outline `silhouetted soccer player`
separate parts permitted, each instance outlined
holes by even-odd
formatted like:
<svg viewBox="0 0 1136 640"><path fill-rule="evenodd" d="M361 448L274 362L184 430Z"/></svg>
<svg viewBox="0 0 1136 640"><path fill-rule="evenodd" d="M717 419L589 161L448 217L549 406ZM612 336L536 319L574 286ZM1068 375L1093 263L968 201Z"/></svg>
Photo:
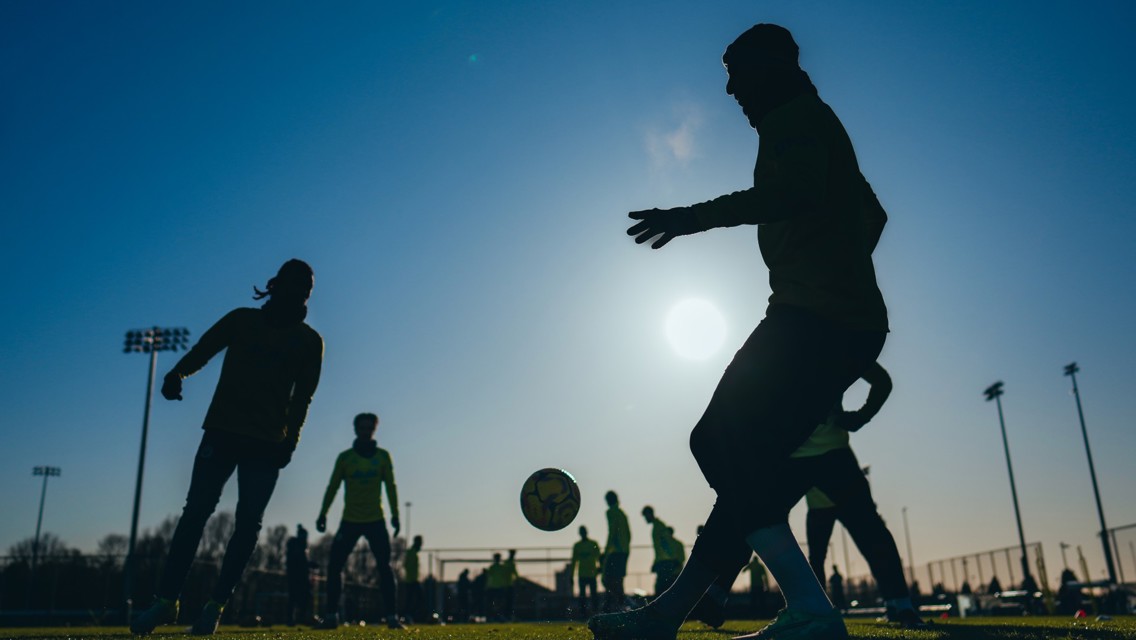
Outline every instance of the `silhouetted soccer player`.
<svg viewBox="0 0 1136 640"><path fill-rule="evenodd" d="M587 530L585 526L580 526L578 530L581 539L574 544L570 561L568 574L569 580L574 572L578 575L579 606L583 616L587 616L590 608L588 591L590 588L590 599L593 603L597 598L597 582L596 578L599 571L601 554L598 543L587 537Z"/></svg>
<svg viewBox="0 0 1136 640"><path fill-rule="evenodd" d="M849 445L849 433L860 429L877 414L891 393L892 381L886 370L878 363L874 363L860 376L871 386L866 400L860 410L846 411L838 402L824 422L818 425L807 441L793 453L786 471L778 479L787 495L804 494L809 507L806 523L806 533L810 564L820 583L825 583L825 559L834 523L838 518L844 525L870 566L886 604L888 619L910 629L927 627L915 611L894 538L879 515L864 474ZM707 594L707 598L722 607L732 580L723 574ZM830 596L836 604L837 595L830 590Z"/></svg>
<svg viewBox="0 0 1136 640"><path fill-rule="evenodd" d="M625 600L624 585L630 548L631 535L627 515L619 508L618 495L613 491L608 491L605 497L608 507L606 514L608 526L608 535L603 557L602 581L605 588L604 612L612 612L622 610Z"/></svg>
<svg viewBox="0 0 1136 640"><path fill-rule="evenodd" d="M310 623L313 619L312 608L313 604L310 574L312 564L308 556L308 532L303 526L298 524L296 535L288 540L286 544L286 572L288 587L288 601L287 624L291 627L297 623Z"/></svg>
<svg viewBox="0 0 1136 640"><path fill-rule="evenodd" d="M365 537L376 561L384 618L391 629L403 628L396 615L397 606L395 578L390 565L391 547L382 505L382 494L384 485L391 510L391 523L395 537L400 529L397 488L394 477L392 458L387 450L378 447L374 438L379 422L378 416L372 413L360 413L353 420L356 439L351 447L337 456L316 524L318 532L326 531L326 517L341 484L345 485L343 515L329 553L327 575L327 594L322 628L338 628L340 621L338 613L342 588L342 572L346 562L360 537Z"/></svg>
<svg viewBox="0 0 1136 640"><path fill-rule="evenodd" d="M215 508L227 480L237 471L239 492L234 527L212 595L191 630L194 635L212 635L256 544L264 513L281 469L288 464L296 447L321 371L323 340L304 320L315 279L309 265L295 258L285 263L262 291L254 287L255 299L267 299L262 308L238 308L228 313L202 335L199 341L166 375L160 392L167 400L182 399L182 380L197 372L215 355L226 349L218 384L203 424L204 434L196 455L186 502L171 542L155 603L131 622L131 632L144 636L160 625L177 621L180 594L206 523Z"/></svg>
<svg viewBox="0 0 1136 640"><path fill-rule="evenodd" d="M419 553L422 548L423 542L422 535L414 536L411 546L406 550L403 561L403 584L405 595L405 616L410 622L420 618L423 601L422 586L420 582L420 573Z"/></svg>
<svg viewBox="0 0 1136 640"><path fill-rule="evenodd" d="M807 74L797 65L798 49L787 29L762 23L746 31L728 47L722 59L728 74L726 92L735 98L760 139L753 187L694 206L631 212L637 222L627 232L658 250L675 238L716 228L755 224L772 291L766 315L727 368L690 439L691 451L718 498L683 572L673 586L644 609L593 617L589 625L599 640L673 639L680 624L718 576L734 574L756 552L779 584L788 604L775 621L753 638L847 638L841 613L834 609L790 531L786 515L796 498L784 495L780 483L761 482L764 475L780 476L789 464L789 457L809 436L849 386L878 357L888 331L887 312L875 279L871 255L887 217L858 167L852 144L836 115L819 97Z"/></svg>
<svg viewBox="0 0 1136 640"><path fill-rule="evenodd" d="M673 552L668 525L656 516L653 507L649 505L643 508L641 513L647 523L652 525L652 542L654 553L654 561L651 567L651 571L656 574L654 593L656 597L666 590L673 582L678 575L680 567L676 563Z"/></svg>

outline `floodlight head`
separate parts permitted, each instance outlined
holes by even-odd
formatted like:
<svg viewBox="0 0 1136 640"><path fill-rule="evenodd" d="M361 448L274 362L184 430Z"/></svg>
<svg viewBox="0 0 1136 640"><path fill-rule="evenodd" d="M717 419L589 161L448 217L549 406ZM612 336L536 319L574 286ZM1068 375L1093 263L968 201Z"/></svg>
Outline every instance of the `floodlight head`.
<svg viewBox="0 0 1136 640"><path fill-rule="evenodd" d="M1064 367L1064 375L1071 376L1078 372L1079 372L1079 368L1075 362L1069 364Z"/></svg>
<svg viewBox="0 0 1136 640"><path fill-rule="evenodd" d="M993 400L1003 395L1003 381L998 381L983 391L987 401Z"/></svg>

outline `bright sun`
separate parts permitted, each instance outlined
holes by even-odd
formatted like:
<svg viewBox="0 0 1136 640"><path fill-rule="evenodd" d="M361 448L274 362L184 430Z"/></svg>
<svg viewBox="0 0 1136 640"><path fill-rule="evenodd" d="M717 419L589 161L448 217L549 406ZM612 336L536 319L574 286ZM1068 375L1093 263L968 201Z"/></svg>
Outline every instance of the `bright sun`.
<svg viewBox="0 0 1136 640"><path fill-rule="evenodd" d="M686 299L676 304L670 311L666 319L665 329L668 340L678 355L690 359L701 360L710 357L721 347L726 335L726 326L724 318L714 305L703 299Z"/></svg>

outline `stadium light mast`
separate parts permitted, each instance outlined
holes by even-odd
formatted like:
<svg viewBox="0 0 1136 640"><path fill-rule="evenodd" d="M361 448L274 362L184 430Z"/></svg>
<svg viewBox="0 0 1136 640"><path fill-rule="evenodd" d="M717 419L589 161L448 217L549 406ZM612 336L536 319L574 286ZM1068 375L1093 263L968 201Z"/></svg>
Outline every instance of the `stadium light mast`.
<svg viewBox="0 0 1136 640"><path fill-rule="evenodd" d="M1025 584L1031 576L1029 565L1025 540L1015 482L1010 455L1002 408L1000 398L1004 394L1002 381L997 381L983 391L987 401L995 401L997 405L1002 437L1006 459L1018 532L1021 551L1021 563L1023 574L1023 584Z"/></svg>
<svg viewBox="0 0 1136 640"><path fill-rule="evenodd" d="M45 466L38 466L33 468L33 476L42 476L43 480L35 536L33 544L33 551L31 569L32 581L34 584L34 575L38 564L39 548L41 529L47 486L49 477L57 477L61 475L61 470L59 467Z"/></svg>
<svg viewBox="0 0 1136 640"><path fill-rule="evenodd" d="M149 353L150 359L138 467L134 497L131 527L126 559L124 563L124 597L126 608L126 618L128 625L131 617L132 601L134 553L137 535L147 439L157 355L158 351L174 351L187 349L189 330L184 328L165 328L156 326L146 329L128 331L125 336L124 353Z"/></svg>
<svg viewBox="0 0 1136 640"><path fill-rule="evenodd" d="M1076 403L1079 420L1085 446L1100 525L1100 533L1109 580L1113 584L1117 584L1117 575L1104 514L1094 465L1086 429L1076 377L1079 368L1075 362L1064 366L1064 374L1072 379L1072 388Z"/></svg>

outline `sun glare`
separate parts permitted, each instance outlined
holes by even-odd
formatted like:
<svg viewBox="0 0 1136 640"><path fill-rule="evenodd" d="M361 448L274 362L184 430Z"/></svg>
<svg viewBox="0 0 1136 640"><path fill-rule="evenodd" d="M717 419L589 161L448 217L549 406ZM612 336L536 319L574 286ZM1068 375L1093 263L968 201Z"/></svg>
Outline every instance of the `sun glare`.
<svg viewBox="0 0 1136 640"><path fill-rule="evenodd" d="M665 326L666 336L675 352L682 357L697 360L703 360L716 353L723 343L726 333L725 319L712 303L701 299L686 299L676 304L667 315Z"/></svg>

